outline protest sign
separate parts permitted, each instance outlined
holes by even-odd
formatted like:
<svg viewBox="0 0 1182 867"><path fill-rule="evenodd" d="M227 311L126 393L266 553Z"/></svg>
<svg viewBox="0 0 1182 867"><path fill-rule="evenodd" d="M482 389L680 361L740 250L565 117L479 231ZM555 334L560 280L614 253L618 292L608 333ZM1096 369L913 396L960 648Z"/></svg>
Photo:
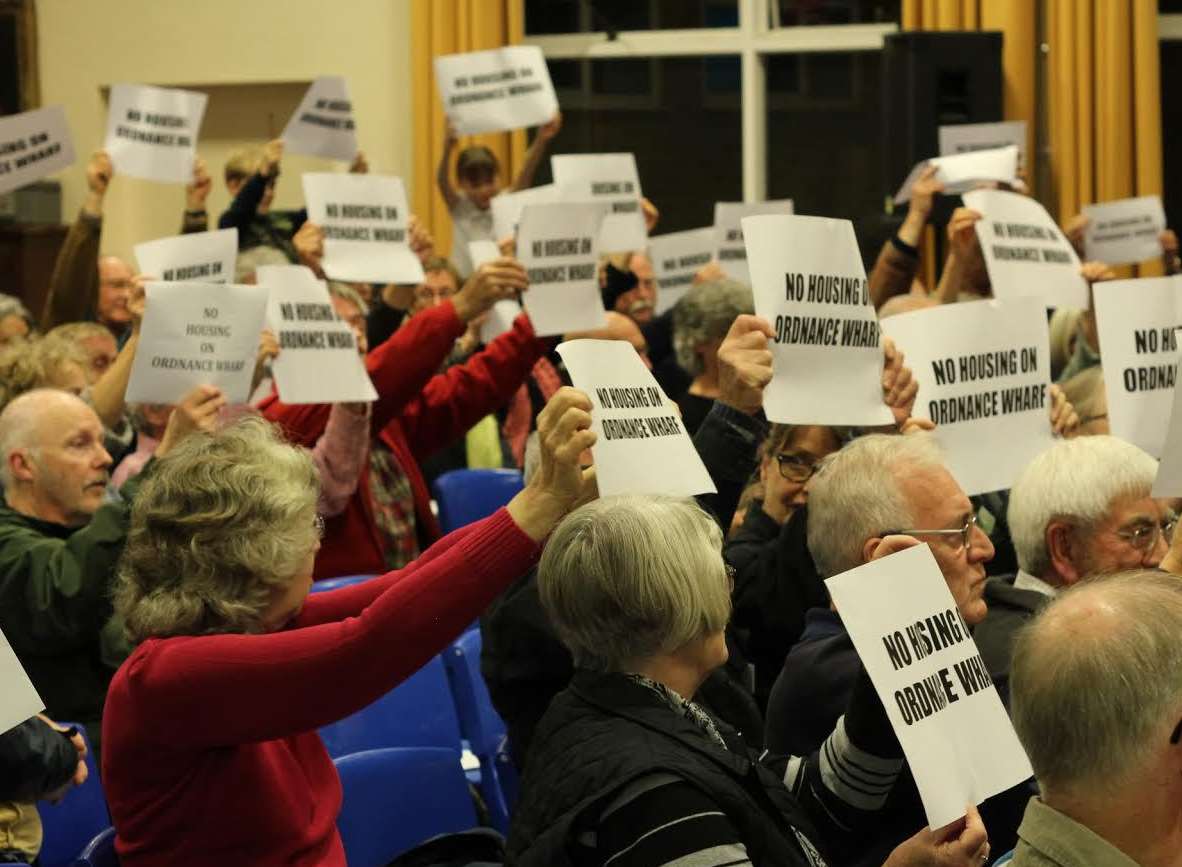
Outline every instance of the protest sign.
<svg viewBox="0 0 1182 867"><path fill-rule="evenodd" d="M485 316L479 331L480 342L487 345L494 339L512 328L514 320L522 311L520 303L510 299L503 299L495 303ZM494 241L479 240L468 243L468 249L474 272L482 265L501 256L498 245Z"/></svg>
<svg viewBox="0 0 1182 867"><path fill-rule="evenodd" d="M1153 498L1171 498L1182 497L1182 406L1182 390L1174 388L1170 416L1157 475L1151 493ZM1178 363L1182 366L1182 358ZM1175 381L1178 375L1175 371Z"/></svg>
<svg viewBox="0 0 1182 867"><path fill-rule="evenodd" d="M527 204L536 204L557 201L557 189L555 185L550 184L529 188L521 191L501 193L491 199L490 206L493 215L494 235L497 241L515 237L522 211Z"/></svg>
<svg viewBox="0 0 1182 867"><path fill-rule="evenodd" d="M175 403L194 387L204 383L222 389L228 403L243 403L248 399L266 310L267 290L259 286L209 283L161 283L146 284L146 309L126 395L126 402Z"/></svg>
<svg viewBox="0 0 1182 867"><path fill-rule="evenodd" d="M741 221L744 217L771 214L790 215L794 213L793 200L787 199L753 203L715 202L714 226L715 259L726 276L749 285L752 279L748 267L748 253L744 242Z"/></svg>
<svg viewBox="0 0 1182 867"><path fill-rule="evenodd" d="M72 164L75 159L75 153L63 106L52 106L44 108L0 118L0 195L25 186Z"/></svg>
<svg viewBox="0 0 1182 867"><path fill-rule="evenodd" d="M111 87L105 148L117 173L163 183L187 183L191 182L196 150L196 145L208 97L203 93L141 85L117 84Z"/></svg>
<svg viewBox="0 0 1182 867"><path fill-rule="evenodd" d="M604 327L607 322L598 280L599 232L606 210L605 206L587 203L547 203L527 206L523 211L518 232L517 257L527 271L530 289L524 295L525 305L537 336L549 336Z"/></svg>
<svg viewBox="0 0 1182 867"><path fill-rule="evenodd" d="M358 150L353 114L345 79L339 76L322 76L313 81L295 112L289 120L281 136L287 153L322 157L349 162L356 156Z"/></svg>
<svg viewBox="0 0 1182 867"><path fill-rule="evenodd" d="M468 243L468 251L471 263L474 271L484 264L500 257L500 250L496 242L487 240L476 240Z"/></svg>
<svg viewBox="0 0 1182 867"><path fill-rule="evenodd" d="M919 163L915 166L904 181L894 199L895 205L909 201L913 185L928 166L937 166L935 178L945 185L944 193L950 195L970 191L976 184L987 181L997 181L1011 183L1017 180L1018 148L1011 145L989 150L971 151L950 156L935 157Z"/></svg>
<svg viewBox="0 0 1182 867"><path fill-rule="evenodd" d="M580 339L563 343L557 348L575 387L588 394L593 404L591 425L598 438L592 449L600 497L628 493L687 496L717 491L682 422L675 404L665 395L633 346L625 341Z"/></svg>
<svg viewBox="0 0 1182 867"><path fill-rule="evenodd" d="M1002 300L1026 296L1038 296L1047 307L1088 308L1090 287L1080 272L1081 264L1075 251L1046 209L1035 199L1016 193L997 190L974 190L963 195L965 206L979 212L984 216L974 224L994 296Z"/></svg>
<svg viewBox="0 0 1182 867"><path fill-rule="evenodd" d="M134 254L141 274L166 282L228 282L235 272L235 265L238 252L238 233L236 228L194 233L148 241L134 246Z"/></svg>
<svg viewBox="0 0 1182 867"><path fill-rule="evenodd" d="M768 419L775 422L829 425L893 425L892 413L883 403L882 383L883 361L878 320L869 298L866 277L851 222L818 217L770 215L746 217L741 222L750 266L756 313L773 325L773 379L765 390L764 405Z"/></svg>
<svg viewBox="0 0 1182 867"><path fill-rule="evenodd" d="M946 125L939 126L938 130L939 152L941 156L949 156L983 150L993 150L1012 145L1018 148L1018 166L1027 166L1026 146L1027 142L1027 127L1025 121L1009 121L1007 122Z"/></svg>
<svg viewBox="0 0 1182 867"><path fill-rule="evenodd" d="M419 284L425 277L419 257L411 250L408 240L408 207L403 181L397 177L368 174L308 173L303 175L303 186L309 219L324 230L323 270L330 279L352 282Z"/></svg>
<svg viewBox="0 0 1182 867"><path fill-rule="evenodd" d="M311 270L302 266L274 265L258 267L258 282L268 290L267 320L279 343L280 352L271 365L280 400L288 404L355 402L371 402L378 398L362 360L352 328L336 315L326 284L316 278Z"/></svg>
<svg viewBox="0 0 1182 867"><path fill-rule="evenodd" d="M1112 434L1133 443L1155 457L1162 457L1179 356L1175 329L1182 326L1182 276L1098 282L1093 287L1097 332L1103 355L1103 371L1107 397L1109 426Z"/></svg>
<svg viewBox="0 0 1182 867"><path fill-rule="evenodd" d="M570 154L551 157L552 173L560 201L604 203L609 207L604 219L599 240L599 249L603 254L643 250L647 243L647 232L641 204L642 195L634 156L630 153L613 153L609 154Z"/></svg>
<svg viewBox="0 0 1182 867"><path fill-rule="evenodd" d="M1087 261L1099 261L1111 265L1133 264L1160 257L1163 252L1159 235L1167 227L1161 196L1152 195L1083 206L1082 212L1089 220L1085 233L1085 248Z"/></svg>
<svg viewBox="0 0 1182 867"><path fill-rule="evenodd" d="M1030 778L1033 772L973 639L928 545L921 544L828 579L825 583L862 662L877 691L904 752L931 827L937 829L964 815L966 803L977 804Z"/></svg>
<svg viewBox="0 0 1182 867"><path fill-rule="evenodd" d="M0 632L0 694L5 697L0 709L0 734L5 733L43 710L45 706L3 632Z"/></svg>
<svg viewBox="0 0 1182 867"><path fill-rule="evenodd" d="M444 111L458 134L465 135L516 129L544 124L557 114L559 106L541 48L534 46L509 46L498 49L440 56L435 59L435 74L444 105Z"/></svg>
<svg viewBox="0 0 1182 867"><path fill-rule="evenodd" d="M913 415L936 422L935 438L943 445L948 467L968 495L1008 489L1028 462L1053 443L1047 390L1050 384L1048 326L1044 307L1036 297L1004 301L986 300L931 308L885 318L880 325L884 334L892 338L907 360L919 387Z"/></svg>
<svg viewBox="0 0 1182 867"><path fill-rule="evenodd" d="M660 315L672 308L691 287L695 274L703 267L713 260L715 253L715 234L713 226L650 237L648 244L648 254L652 264L659 291L657 296L656 315Z"/></svg>

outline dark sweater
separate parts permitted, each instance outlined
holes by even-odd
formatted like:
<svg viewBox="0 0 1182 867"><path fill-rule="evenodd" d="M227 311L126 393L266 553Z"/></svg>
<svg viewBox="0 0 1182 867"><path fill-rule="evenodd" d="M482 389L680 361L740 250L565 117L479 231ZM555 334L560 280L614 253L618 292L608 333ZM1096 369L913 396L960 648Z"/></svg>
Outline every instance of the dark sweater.
<svg viewBox="0 0 1182 867"><path fill-rule="evenodd" d="M988 608L988 613L984 621L974 629L974 639L1002 700L1009 709L1009 680L1013 646L1018 630L1051 601L1050 597L1036 591L1020 589L1013 586L1016 576L1008 575L989 579L986 585L985 598Z"/></svg>

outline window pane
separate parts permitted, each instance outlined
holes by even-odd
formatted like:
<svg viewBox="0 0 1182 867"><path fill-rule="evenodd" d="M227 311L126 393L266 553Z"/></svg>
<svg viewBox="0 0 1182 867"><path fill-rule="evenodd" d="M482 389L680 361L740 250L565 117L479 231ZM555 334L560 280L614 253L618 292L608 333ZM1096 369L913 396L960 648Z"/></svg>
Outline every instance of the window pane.
<svg viewBox="0 0 1182 867"><path fill-rule="evenodd" d="M714 201L738 201L742 196L739 62L737 56L703 58L669 58L638 60L552 60L548 62L553 81L581 81L580 87L557 91L564 116L563 130L554 141L551 153L634 152L644 194L662 211L656 234L712 225ZM536 184L551 182L548 160L537 172Z"/></svg>
<svg viewBox="0 0 1182 867"><path fill-rule="evenodd" d="M901 0L778 0L780 8L780 26L865 24L870 23L898 23L901 19L900 8Z"/></svg>
<svg viewBox="0 0 1182 867"><path fill-rule="evenodd" d="M525 33L535 35L584 32L617 32L621 31L734 27L738 22L738 0L593 0L525 0Z"/></svg>
<svg viewBox="0 0 1182 867"><path fill-rule="evenodd" d="M1182 82L1182 42L1164 40L1160 45L1161 98L1162 110L1163 156L1163 203L1165 207L1168 225L1175 228L1182 226Z"/></svg>

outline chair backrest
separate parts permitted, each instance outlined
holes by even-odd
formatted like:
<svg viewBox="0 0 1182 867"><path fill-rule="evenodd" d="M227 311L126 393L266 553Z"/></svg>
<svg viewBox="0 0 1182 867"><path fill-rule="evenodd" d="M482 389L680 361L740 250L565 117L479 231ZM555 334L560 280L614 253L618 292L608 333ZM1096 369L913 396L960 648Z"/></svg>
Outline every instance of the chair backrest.
<svg viewBox="0 0 1182 867"><path fill-rule="evenodd" d="M436 835L464 831L476 826L477 819L457 749L429 748L392 748L367 751L338 758L335 762L343 790L343 802L337 825L350 867L381 867L403 852Z"/></svg>
<svg viewBox="0 0 1182 867"><path fill-rule="evenodd" d="M519 471L511 469L460 469L441 474L434 482L434 493L439 509L438 519L443 532L447 533L488 516L509 502L523 488L522 475Z"/></svg>
<svg viewBox="0 0 1182 867"><path fill-rule="evenodd" d="M115 848L115 829L111 827L101 832L86 846L78 857L73 863L72 867L119 867L119 861Z"/></svg>
<svg viewBox="0 0 1182 867"><path fill-rule="evenodd" d="M88 751L85 759L89 773L87 780L82 786L70 788L60 803L53 805L41 801L37 804L43 827L43 842L39 863L44 867L69 867L96 835L112 825L97 767L87 741ZM84 727L76 723L60 722L65 726L75 726L86 739Z"/></svg>
<svg viewBox="0 0 1182 867"><path fill-rule="evenodd" d="M376 576L367 574L363 575L343 576L315 581L312 586L310 592L315 593L330 591L364 582Z"/></svg>
<svg viewBox="0 0 1182 867"><path fill-rule="evenodd" d="M471 750L478 756L490 756L496 752L507 731L505 723L494 708L486 685L480 671L482 637L479 630L472 630L463 634L445 653L445 660L458 713L461 735L471 743Z"/></svg>
<svg viewBox="0 0 1182 867"><path fill-rule="evenodd" d="M436 656L401 684L369 706L351 716L320 729L320 734L330 755L335 758L353 753L388 747L444 747L459 751L461 738L456 710L442 658Z"/></svg>

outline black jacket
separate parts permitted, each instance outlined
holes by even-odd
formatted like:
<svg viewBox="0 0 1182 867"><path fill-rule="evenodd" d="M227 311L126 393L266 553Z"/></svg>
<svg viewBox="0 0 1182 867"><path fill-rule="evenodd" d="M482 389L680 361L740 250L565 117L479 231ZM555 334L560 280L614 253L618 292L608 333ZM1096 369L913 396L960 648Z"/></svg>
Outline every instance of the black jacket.
<svg viewBox="0 0 1182 867"><path fill-rule="evenodd" d="M72 778L78 763L78 753L66 734L57 731L37 717L33 717L0 736L0 802L10 801L28 803L45 797L68 783Z"/></svg>
<svg viewBox="0 0 1182 867"><path fill-rule="evenodd" d="M986 619L974 629L974 638L981 656L1007 709L1009 708L1009 680L1013 646L1017 631L1037 613L1051 601L1050 597L1036 591L1014 588L1015 575L993 577L987 582L984 597L988 607Z"/></svg>

